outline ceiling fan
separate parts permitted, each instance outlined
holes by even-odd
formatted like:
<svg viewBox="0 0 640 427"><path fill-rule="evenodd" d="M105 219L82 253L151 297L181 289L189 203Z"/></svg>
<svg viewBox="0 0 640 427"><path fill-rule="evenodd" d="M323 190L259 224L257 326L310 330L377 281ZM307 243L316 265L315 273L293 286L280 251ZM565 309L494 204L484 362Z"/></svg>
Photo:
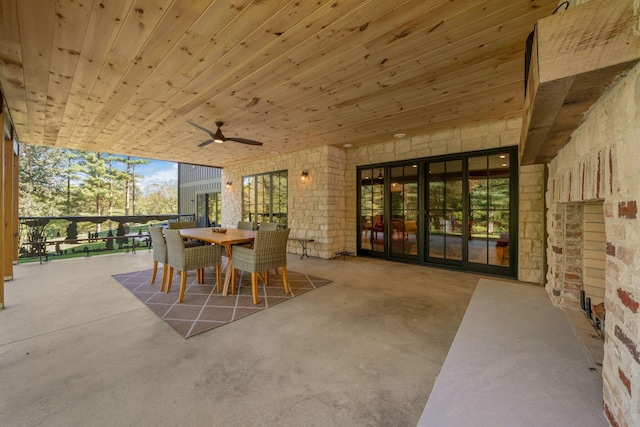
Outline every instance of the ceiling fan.
<svg viewBox="0 0 640 427"><path fill-rule="evenodd" d="M206 132L206 133L212 138L198 145L201 147L208 145L214 142L218 143L222 143L225 141L230 141L237 142L250 145L258 146L262 146L264 144L261 142L243 138L233 137L225 137L222 133L220 128L225 124L221 121L216 121L217 130L214 132L189 120L187 120L188 123L197 128Z"/></svg>

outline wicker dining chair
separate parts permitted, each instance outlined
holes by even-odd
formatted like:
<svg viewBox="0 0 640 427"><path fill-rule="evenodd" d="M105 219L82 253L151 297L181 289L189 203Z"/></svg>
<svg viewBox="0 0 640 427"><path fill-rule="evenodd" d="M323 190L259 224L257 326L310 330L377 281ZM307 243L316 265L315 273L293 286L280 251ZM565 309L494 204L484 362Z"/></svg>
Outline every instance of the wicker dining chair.
<svg viewBox="0 0 640 427"><path fill-rule="evenodd" d="M240 246L234 247L233 254L233 264L234 270L241 270L251 273L253 303L258 305L258 278L262 278L263 282L268 285L268 270L281 267L282 271L285 293L291 293L288 280L286 248L290 229L283 229L270 231L260 230L256 231L253 248L248 248Z"/></svg>
<svg viewBox="0 0 640 427"><path fill-rule="evenodd" d="M272 222L264 222L259 224L258 230L269 231L278 229L278 223ZM268 285L269 276L267 271L265 279L265 284ZM275 273L278 274L278 268L275 268Z"/></svg>
<svg viewBox="0 0 640 427"><path fill-rule="evenodd" d="M260 224L258 229L261 230L266 231L277 230L278 228L278 223L270 222L266 222Z"/></svg>
<svg viewBox="0 0 640 427"><path fill-rule="evenodd" d="M196 221L178 221L176 222L169 222L168 225L169 229L178 230L182 229L197 228L197 224ZM202 242L186 238L183 238L187 247L200 245Z"/></svg>
<svg viewBox="0 0 640 427"><path fill-rule="evenodd" d="M186 247L179 230L165 230L165 236L167 244L167 255L169 267L167 287L166 292L170 294L173 274L175 269L181 273L181 284L178 302L183 302L185 293L187 273L190 270L196 270L198 283L204 283L204 268L209 267L216 267L216 281L218 291L221 291L222 275L222 267L221 246L217 245L206 245L191 247Z"/></svg>
<svg viewBox="0 0 640 427"><path fill-rule="evenodd" d="M168 269L167 256L167 247L164 235L163 236L162 228L158 227L148 227L149 234L150 234L153 251L153 271L150 283L155 283L156 276L158 267L158 263L162 263L163 267L161 283L161 291L164 291L165 287Z"/></svg>
<svg viewBox="0 0 640 427"><path fill-rule="evenodd" d="M237 229L242 230L254 230L255 228L255 223L246 221L239 221L237 224Z"/></svg>

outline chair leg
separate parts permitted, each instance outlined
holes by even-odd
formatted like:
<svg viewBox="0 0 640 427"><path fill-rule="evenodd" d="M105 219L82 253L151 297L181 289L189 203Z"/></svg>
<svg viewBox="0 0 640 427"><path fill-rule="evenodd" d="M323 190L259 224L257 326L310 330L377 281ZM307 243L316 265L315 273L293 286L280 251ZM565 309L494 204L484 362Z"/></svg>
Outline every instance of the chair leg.
<svg viewBox="0 0 640 427"><path fill-rule="evenodd" d="M232 292L231 290L232 295L235 295L237 290L236 288L237 272L238 270L234 268L233 268L230 274L231 274L231 276Z"/></svg>
<svg viewBox="0 0 640 427"><path fill-rule="evenodd" d="M163 291L165 290L168 272L168 264L163 264L163 270L161 282L161 291Z"/></svg>
<svg viewBox="0 0 640 427"><path fill-rule="evenodd" d="M288 280L288 274L287 267L283 265L282 270L283 280L284 284L284 288L286 293L290 295L291 291Z"/></svg>
<svg viewBox="0 0 640 427"><path fill-rule="evenodd" d="M220 292L222 291L222 267L221 265L217 265L216 268L216 275L217 291Z"/></svg>
<svg viewBox="0 0 640 427"><path fill-rule="evenodd" d="M167 282L167 286L166 293L170 293L172 284L172 279L174 274L174 270L173 267L169 267L169 272Z"/></svg>
<svg viewBox="0 0 640 427"><path fill-rule="evenodd" d="M263 279L266 287L267 286L269 285L269 272L268 270L263 273Z"/></svg>
<svg viewBox="0 0 640 427"><path fill-rule="evenodd" d="M183 302L186 289L186 285L187 273L186 271L182 271L181 274L181 283L179 297L179 302Z"/></svg>
<svg viewBox="0 0 640 427"><path fill-rule="evenodd" d="M157 270L158 265L158 261L156 260L154 260L153 263L153 270L151 279L150 283L152 284L155 282Z"/></svg>
<svg viewBox="0 0 640 427"><path fill-rule="evenodd" d="M201 284L204 283L204 269L198 269L197 272L197 283Z"/></svg>
<svg viewBox="0 0 640 427"><path fill-rule="evenodd" d="M258 305L258 273L256 272L252 272L251 275L252 289L253 301L254 305Z"/></svg>

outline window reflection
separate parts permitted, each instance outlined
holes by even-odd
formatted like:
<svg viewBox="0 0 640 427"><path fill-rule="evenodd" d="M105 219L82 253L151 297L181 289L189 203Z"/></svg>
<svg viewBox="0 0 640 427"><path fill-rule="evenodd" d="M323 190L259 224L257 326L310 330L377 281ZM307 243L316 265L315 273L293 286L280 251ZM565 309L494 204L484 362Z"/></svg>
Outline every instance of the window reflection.
<svg viewBox="0 0 640 427"><path fill-rule="evenodd" d="M384 208L384 188L385 176L383 168L361 169L360 174L360 222L361 234L360 238L361 248L366 250L384 252L385 231Z"/></svg>
<svg viewBox="0 0 640 427"><path fill-rule="evenodd" d="M280 228L286 228L288 223L288 208L287 204L288 194L288 175L287 171L279 171L264 174L247 176L243 177L242 221L255 222L259 224L263 222L274 222L279 224Z"/></svg>
<svg viewBox="0 0 640 427"><path fill-rule="evenodd" d="M510 160L508 152L494 155L473 157L469 158L469 230L468 257L470 262L503 266L509 266L508 249L509 242L510 170L509 166Z"/></svg>

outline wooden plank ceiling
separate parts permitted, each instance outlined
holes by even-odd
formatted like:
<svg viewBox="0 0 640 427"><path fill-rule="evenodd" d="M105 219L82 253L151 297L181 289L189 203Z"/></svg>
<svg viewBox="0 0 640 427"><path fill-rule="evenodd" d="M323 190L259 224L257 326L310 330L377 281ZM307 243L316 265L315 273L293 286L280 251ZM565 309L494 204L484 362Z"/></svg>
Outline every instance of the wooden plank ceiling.
<svg viewBox="0 0 640 427"><path fill-rule="evenodd" d="M0 0L0 80L18 137L22 143L115 153L156 159L221 166L319 145L356 146L390 140L395 133L414 135L521 116L523 100L523 63L525 40L537 20L552 14L558 0L296 0L292 1L224 0ZM224 121L223 134L264 142L260 148L230 141L198 147L209 136L187 123L188 119L215 131L215 121Z"/></svg>

